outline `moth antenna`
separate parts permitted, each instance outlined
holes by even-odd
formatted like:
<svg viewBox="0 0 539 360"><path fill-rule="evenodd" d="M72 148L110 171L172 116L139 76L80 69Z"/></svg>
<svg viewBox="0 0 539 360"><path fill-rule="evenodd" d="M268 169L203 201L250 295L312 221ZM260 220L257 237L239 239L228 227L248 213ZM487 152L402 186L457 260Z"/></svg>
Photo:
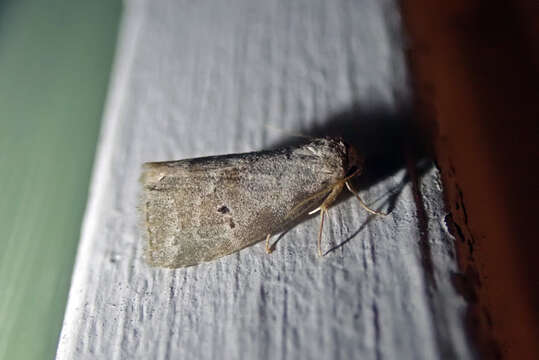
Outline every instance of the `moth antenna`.
<svg viewBox="0 0 539 360"><path fill-rule="evenodd" d="M320 210L321 216L321 220L318 238L317 244L318 254L321 258L323 256L321 248L321 241L323 228L325 213L328 211L324 208L326 207L321 207Z"/></svg>
<svg viewBox="0 0 539 360"><path fill-rule="evenodd" d="M387 214L370 209L360 197L358 193L353 189L349 182L350 181L345 181L345 183L349 191L352 192L359 201L362 207L370 213L377 215L379 215L386 216Z"/></svg>
<svg viewBox="0 0 539 360"><path fill-rule="evenodd" d="M354 177L359 175L360 174L362 169L356 169L352 174L348 176L341 180L341 181L346 182L350 179Z"/></svg>

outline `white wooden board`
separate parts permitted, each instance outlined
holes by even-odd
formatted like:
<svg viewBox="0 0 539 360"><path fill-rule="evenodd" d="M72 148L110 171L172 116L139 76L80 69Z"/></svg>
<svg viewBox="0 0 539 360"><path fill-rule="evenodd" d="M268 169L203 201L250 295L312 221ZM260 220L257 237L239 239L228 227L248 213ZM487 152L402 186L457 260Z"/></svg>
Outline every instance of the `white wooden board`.
<svg viewBox="0 0 539 360"><path fill-rule="evenodd" d="M457 271L452 237L445 228L441 183L437 169L424 166L418 191L414 191L403 155L410 97L399 11L394 1L253 0L207 1L127 1L120 39L69 300L56 358L61 359L344 359L425 359L474 357L464 329L465 300L452 288L451 275ZM325 248L337 247L322 259L316 256L317 218L308 219L284 235L271 256L266 254L262 243L212 263L179 270L150 269L143 261L144 246L137 213L140 165L144 162L259 150L288 142L287 134L269 129L267 125L310 135L339 134L349 138L368 155L367 174L363 179L362 196L375 207L393 211L386 217L369 217L354 198L346 198L333 208L323 236Z"/></svg>

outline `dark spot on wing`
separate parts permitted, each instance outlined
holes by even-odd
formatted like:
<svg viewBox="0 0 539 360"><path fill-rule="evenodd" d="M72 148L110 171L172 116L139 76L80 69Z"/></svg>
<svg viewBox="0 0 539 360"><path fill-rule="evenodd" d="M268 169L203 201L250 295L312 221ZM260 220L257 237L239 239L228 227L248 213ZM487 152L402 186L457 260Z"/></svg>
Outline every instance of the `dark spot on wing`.
<svg viewBox="0 0 539 360"><path fill-rule="evenodd" d="M235 228L235 224L233 220L231 219L233 218L230 218L229 223L229 225L231 229Z"/></svg>
<svg viewBox="0 0 539 360"><path fill-rule="evenodd" d="M226 214L230 212L230 211L226 205L224 205L220 207L217 211L222 214Z"/></svg>

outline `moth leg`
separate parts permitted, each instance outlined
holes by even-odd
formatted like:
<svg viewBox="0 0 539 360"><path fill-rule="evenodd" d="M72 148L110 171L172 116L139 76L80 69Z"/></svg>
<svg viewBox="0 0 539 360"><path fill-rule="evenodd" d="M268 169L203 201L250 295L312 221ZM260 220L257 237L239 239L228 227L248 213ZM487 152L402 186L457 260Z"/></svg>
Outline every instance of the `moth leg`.
<svg viewBox="0 0 539 360"><path fill-rule="evenodd" d="M319 207L313 210L308 213L310 215L314 214L319 211L321 211L321 206L319 206Z"/></svg>
<svg viewBox="0 0 539 360"><path fill-rule="evenodd" d="M292 208L286 216L285 218L287 219L294 215L299 208L306 205L308 202L316 198L322 196L320 195L328 194L332 191L332 187L328 187L314 194L303 200L298 204ZM308 213L310 214L309 215L313 214L320 210L320 208L318 208Z"/></svg>
<svg viewBox="0 0 539 360"><path fill-rule="evenodd" d="M269 240L270 240L271 234L268 233L266 238L265 245L266 249L266 253L269 254L273 251L271 248Z"/></svg>
<svg viewBox="0 0 539 360"><path fill-rule="evenodd" d="M319 232L318 237L317 246L318 254L321 258L323 255L321 248L321 243L322 233L324 221L325 214L327 211L327 209L325 208L320 207L321 219Z"/></svg>
<svg viewBox="0 0 539 360"><path fill-rule="evenodd" d="M370 209L360 197L358 193L353 189L348 180L345 183L349 191L352 192L359 201L362 207L370 213L377 215L379 215L386 216L387 214Z"/></svg>
<svg viewBox="0 0 539 360"><path fill-rule="evenodd" d="M321 220L318 238L317 244L318 254L319 256L323 256L321 248L321 241L324 221L325 215L332 203L336 200L338 196L341 192L343 188L343 183L339 183L334 186L329 195L328 195L320 206L320 207L311 212L312 213L320 211L321 215Z"/></svg>

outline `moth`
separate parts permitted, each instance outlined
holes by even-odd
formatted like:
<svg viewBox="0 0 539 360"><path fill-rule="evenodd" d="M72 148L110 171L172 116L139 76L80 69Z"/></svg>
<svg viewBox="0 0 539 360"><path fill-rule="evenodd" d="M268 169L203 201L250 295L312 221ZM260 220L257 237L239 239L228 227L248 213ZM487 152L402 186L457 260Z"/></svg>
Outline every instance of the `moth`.
<svg viewBox="0 0 539 360"><path fill-rule="evenodd" d="M171 268L186 267L213 260L238 251L265 239L267 252L271 253L270 240L271 236L287 230L307 214L320 213L320 227L317 244L318 254L322 255L321 242L324 219L328 209L345 187L352 192L366 211L375 214L382 214L369 208L350 184L350 179L360 174L363 168L364 159L356 149L338 138L314 138L299 146L284 147L274 150L198 158L174 161L144 163L141 181L143 186L142 209L147 235L146 259L150 265Z"/></svg>

